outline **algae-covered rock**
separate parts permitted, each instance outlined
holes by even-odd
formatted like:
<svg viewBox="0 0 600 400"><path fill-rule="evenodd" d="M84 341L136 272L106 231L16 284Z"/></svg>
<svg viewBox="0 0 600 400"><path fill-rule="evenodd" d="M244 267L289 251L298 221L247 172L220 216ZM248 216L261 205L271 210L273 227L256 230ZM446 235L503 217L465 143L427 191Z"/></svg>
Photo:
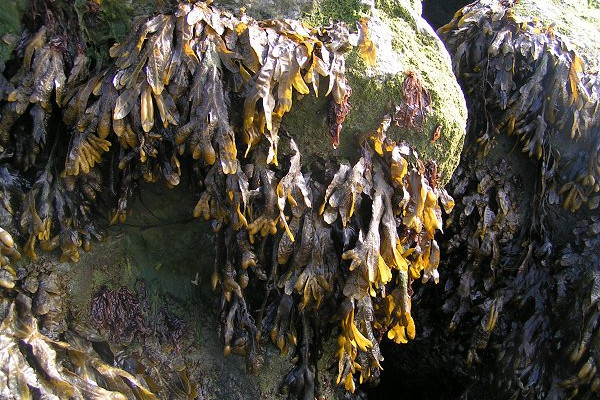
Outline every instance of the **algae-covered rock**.
<svg viewBox="0 0 600 400"><path fill-rule="evenodd" d="M394 113L396 106L401 106L403 99L403 86L407 73L415 72L431 97L431 108L421 128L402 128L394 125L387 134L397 140L404 140L416 148L423 158L437 161L443 184L447 181L458 163L463 143L466 118L466 109L463 96L452 73L449 58L443 45L429 26L420 16L420 7L414 7L408 2L381 2L371 7L362 6L362 12L355 14L339 14L353 24L359 15L368 18L368 29L377 50L377 59L374 67L366 66L357 49L353 50L347 59L348 80L354 92L349 100L352 108L342 128L339 156L350 158L354 157L361 137L376 130L384 115ZM306 147L313 147L316 153L330 152L325 99L320 102L310 101L300 102L294 113L284 122L284 126ZM439 140L432 140L437 129L440 134ZM314 138L326 138L319 142ZM329 3L324 1L323 8Z"/></svg>
<svg viewBox="0 0 600 400"><path fill-rule="evenodd" d="M26 7L27 1L25 0L14 0L6 2L3 6L2 12L0 14L0 61L4 61L8 59L16 40L16 35L21 31L20 21Z"/></svg>
<svg viewBox="0 0 600 400"><path fill-rule="evenodd" d="M58 337L79 349L87 347L87 360L97 366L98 360L93 359L101 354L105 362L117 356L119 360L108 364L123 369L113 371L121 375L135 364L138 380L149 387L155 395L146 398L204 399L208 400L277 398L281 378L293 365L289 357L282 357L274 347L265 348L265 361L259 375L247 374L243 357L224 357L218 325L218 295L209 287L214 251L206 224L190 217L193 200L188 189L182 186L172 190L155 185L146 185L142 198L134 203L127 223L110 229L105 241L96 244L91 252L83 254L79 263L61 262L52 254L46 253L37 261L25 260L14 265L20 278L14 291L32 299L32 313L39 324L41 334L36 338ZM82 386L78 380L71 381L77 394L84 386L88 394L103 390L122 391L114 382L97 378ZM6 309L12 298L0 286L0 319L3 329L7 328ZM61 374L67 377L74 371L68 355L54 355ZM12 382L7 387L0 387L0 398L18 398L19 393ZM0 350L2 357L22 358L18 347ZM23 340L18 334L3 330L0 334L4 344L10 340ZM29 360L20 364L29 370L44 374L38 364ZM13 359L0 370L0 379L7 370L12 374ZM106 300L116 293L121 303L113 309L117 302ZM53 391L58 389L49 384L44 390ZM98 312L104 301L107 312ZM200 262L198 248L202 248L202 257Z"/></svg>
<svg viewBox="0 0 600 400"><path fill-rule="evenodd" d="M365 14L370 15L368 26L377 49L377 60L374 68L367 67L355 51L349 56L347 65L349 81L354 91L350 101L352 108L342 130L343 140L340 149L342 155L350 155L357 142L355 137L373 131L386 113L394 112L394 108L403 104L403 86L408 73L415 72L431 97L431 109L427 114L422 127L414 128L393 126L387 134L397 140L404 140L417 149L424 159L434 159L438 164L442 185L447 181L458 164L463 143L466 118L466 108L461 91L452 72L449 57L443 45L429 26L419 15L420 7L411 7L401 2L379 2ZM323 127L298 125L296 129L308 132L323 132ZM434 138L437 129L440 139Z"/></svg>
<svg viewBox="0 0 600 400"><path fill-rule="evenodd" d="M577 0L555 0L543 1L523 0L515 4L514 9L516 15L526 17L537 18L546 24L553 26L554 31L569 39L581 55L589 64L591 69L598 69L600 65L600 42L598 38L600 23L600 2L596 0L583 1Z"/></svg>
<svg viewBox="0 0 600 400"><path fill-rule="evenodd" d="M367 66L359 54L359 49L354 49L347 55L346 66L348 81L353 90L350 100L351 109L343 125L337 156L352 160L358 158L361 139L376 131L384 116L393 113L403 102L403 86L407 73L415 72L431 97L430 109L422 126L415 128L392 126L387 135L398 141L403 140L415 148L424 159L431 159L437 162L442 184L448 181L458 163L464 139L466 119L466 109L464 98L451 69L450 59L442 43L428 24L421 17L421 1L365 1L353 0L297 1L289 5L285 2L224 0L217 2L234 10L244 6L247 13L255 17L277 17L300 18L311 26L327 25L331 19L345 21L352 30L356 29L355 25L360 18L366 18L370 36L375 45L377 57L374 67ZM323 96L325 90L321 90L319 98L315 99L312 93L296 103L291 112L283 118L282 125L296 140L305 158L309 160L312 154L325 155L332 152L328 118L329 100ZM436 129L440 136L438 140L432 140Z"/></svg>

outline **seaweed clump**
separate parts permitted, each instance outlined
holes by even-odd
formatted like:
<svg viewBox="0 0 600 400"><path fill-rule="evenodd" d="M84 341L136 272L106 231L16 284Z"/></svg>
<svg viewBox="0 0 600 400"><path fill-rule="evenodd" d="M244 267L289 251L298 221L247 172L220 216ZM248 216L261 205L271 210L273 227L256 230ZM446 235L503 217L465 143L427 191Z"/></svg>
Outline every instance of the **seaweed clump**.
<svg viewBox="0 0 600 400"><path fill-rule="evenodd" d="M454 70L468 99L469 127L461 163L447 189L458 201L455 210L448 220L444 245L447 255L443 265L456 265L455 269L446 268L443 310L446 314L446 327L452 336L471 343L462 352L461 368L477 375L463 396L477 398L492 389L498 390L495 398L594 398L600 389L600 378L597 373L598 329L598 274L600 262L592 250L596 245L597 217L585 211L597 209L599 161L597 156L599 121L596 113L600 100L597 72L592 72L565 39L539 21L515 16L511 1L478 1L458 11L451 22L438 30L452 56ZM522 158L503 149L522 148Z"/></svg>
<svg viewBox="0 0 600 400"><path fill-rule="evenodd" d="M3 362L0 371L0 380L3 384L0 393L6 399L45 396L53 398L92 398L137 399L150 400L175 395L185 398L195 398L198 389L188 382L185 369L179 370L180 378L177 384L188 384L187 389L176 389L177 385L172 382L163 382L168 379L164 367L151 358L155 355L146 355L138 358L127 354L105 341L92 329L82 326L66 331L62 340L52 339L38 330L38 321L35 317L35 303L27 294L19 293L13 299L3 297L0 310L3 315L0 358ZM162 392L163 388L170 388L169 392ZM137 364L136 371L130 367ZM152 387L155 394L148 387Z"/></svg>
<svg viewBox="0 0 600 400"><path fill-rule="evenodd" d="M377 382L383 358L378 345L384 336L400 344L414 338L417 332L410 308L414 281L439 281L440 248L434 236L442 227L442 207L450 213L454 200L438 185L435 162L424 163L409 145L392 141L385 135L393 119L387 115L375 132L366 132L352 164L319 158L308 168L302 166L299 147L279 128L283 117L291 110L294 93L331 96L335 118L332 134L334 148L339 141L341 125L348 112L351 90L345 77L344 53L357 43L372 60L374 49L362 27L362 34L352 33L343 22L316 29L290 19L256 21L241 12L239 17L211 6L209 2L180 2L171 13L163 13L135 23L128 37L110 49L111 65L98 72L88 71L85 56L77 55L68 74L62 57L67 49L57 49L45 26L23 43L20 68L4 83L2 106L1 159L28 182L26 195L17 202L5 202L7 225L27 238L24 254L35 259L38 246L44 250L62 249L62 260L78 261L80 248L89 250L91 239L102 237L98 216L107 214L110 223L125 222L128 205L140 182L164 181L167 186L177 186L186 171L197 187L198 201L193 215L210 220L215 234L216 255L212 286L220 289L220 319L224 353L245 355L249 372L260 370L261 348L269 338L284 354L295 350L298 364L283 381L290 397L313 398L318 390L316 367L322 340L336 340L323 333L337 325L337 383L353 393L357 383ZM417 126L424 119L429 100L412 73L407 76L404 123ZM123 299L118 293L103 292L94 304L100 320L116 320ZM4 241L3 254L17 256L11 241ZM33 127L22 117L27 109L33 115ZM142 387L119 372L129 386Z"/></svg>
<svg viewBox="0 0 600 400"><path fill-rule="evenodd" d="M31 396L35 393L73 398L82 398L89 396L120 398L127 398L126 394L132 393L132 398L155 398L133 375L104 363L92 349L90 344L72 335L72 343L53 340L37 331L37 322L31 313L31 299L23 294L19 294L12 303L3 298L2 347L0 356L3 361L0 379L4 382L2 396L8 398L19 398ZM103 384L108 383L108 390L96 381L96 374L101 377ZM63 358L68 359L66 363L59 362ZM132 390L139 394L134 397Z"/></svg>

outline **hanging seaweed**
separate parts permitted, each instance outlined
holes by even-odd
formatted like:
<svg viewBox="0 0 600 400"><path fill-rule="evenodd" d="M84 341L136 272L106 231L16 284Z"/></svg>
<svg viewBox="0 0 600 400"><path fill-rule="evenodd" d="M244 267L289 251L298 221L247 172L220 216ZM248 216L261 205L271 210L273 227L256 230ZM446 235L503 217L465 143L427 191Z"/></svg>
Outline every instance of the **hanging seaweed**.
<svg viewBox="0 0 600 400"><path fill-rule="evenodd" d="M454 70L469 100L470 125L461 163L449 185L449 192L458 200L456 209L447 221L446 238L442 245L446 257L441 264L456 266L444 278L446 282L443 310L447 314L446 327L454 335L471 341L463 353L465 370L477 364L475 383L464 395L475 398L493 387L498 389L497 398L593 398L600 387L591 340L599 334L595 320L598 259L590 254L597 218L584 211L597 209L598 86L597 73L589 71L585 63L567 41L540 21L516 17L510 1L479 1L463 8L439 32L452 55ZM504 149L520 147L525 157L520 157Z"/></svg>
<svg viewBox="0 0 600 400"><path fill-rule="evenodd" d="M396 143L385 135L392 121L403 126L421 126L432 101L414 72L407 72L401 108L393 117L387 115L376 130L365 135L353 164L320 158L312 169L302 165L301 152L292 138L280 132L281 119L291 110L294 93L330 96L330 124L333 148L338 147L343 122L350 110L349 97L352 92L345 75L344 53L356 43L369 65L375 61L375 50L364 20L359 21L360 33L352 33L343 22L315 29L292 19L256 21L242 13L239 17L201 1L178 3L172 13L162 13L136 22L127 37L110 48L111 63L103 69L87 73L85 57L76 57L67 75L63 56L43 27L24 43L23 59L16 74L2 84L1 160L12 167L2 173L2 223L14 230L17 226L25 239L24 254L34 260L37 250L62 249L61 261L78 261L80 249L89 250L91 239L102 237L98 215L107 215L110 223L125 222L129 203L141 182L163 181L172 188L190 169L199 189L193 215L209 220L214 231L216 254L211 285L220 291L219 321L224 355L244 355L248 372L258 372L263 361L263 349L269 338L283 354L293 353L297 362L283 382L289 397L313 398L318 388L316 363L321 354L311 348L322 340L337 340L338 384L353 393L358 383L377 382L383 358L378 344L386 336L398 344L416 337L417 329L410 310L414 282L439 281L440 249L435 237L442 228L442 207L450 213L454 200L438 185L436 164L423 162L407 143ZM23 364L31 374L13 384L38 387L37 373L52 376L52 385L39 390L76 397L83 389L101 396L111 389L126 397L154 398L142 380L96 361L95 354L56 340L68 329L52 323L61 317L50 312L61 288L35 288L34 316L47 319L51 325L43 335L34 330L24 295L15 294L23 312L11 311L5 321L8 330L25 318L32 327L24 334L5 335L8 341L33 340L46 350L40 365L57 365L55 349L82 355L73 365L93 372L99 380L84 383L68 368L39 371ZM137 302L129 293L104 290L93 302L93 318L101 325L120 324L112 339L144 330ZM1 230L2 284L10 290L17 278L6 257L20 257L9 232ZM22 172L26 194L17 200L11 192L12 181ZM318 316L335 331L334 336L321 338ZM19 118L28 109L34 115L32 128ZM60 128L50 134L48 126Z"/></svg>
<svg viewBox="0 0 600 400"><path fill-rule="evenodd" d="M597 74L586 71L586 65L569 42L540 21L515 16L511 7L512 2L491 1L468 6L458 11L452 21L439 29L439 34L452 53L453 69L470 98L471 128L483 155L489 155L500 132L517 136L522 145L522 151L544 164L543 179L544 190L542 194L550 204L557 203L560 195L565 210L576 211L585 203L592 209L596 208L600 166L597 155L598 139L594 133L598 126L597 112L600 99L600 82ZM585 145L586 152L575 152L559 161L559 147L565 147L563 137ZM562 177L554 172L564 166Z"/></svg>
<svg viewBox="0 0 600 400"><path fill-rule="evenodd" d="M20 293L13 303L9 304L2 325L2 336L3 344L0 356L3 361L0 376L5 383L2 395L7 398L15 396L31 396L32 391L58 397L77 397L92 396L126 398L147 399L156 398L137 378L125 371L111 366L102 361L89 344L77 337L72 335L72 344L53 340L38 331L35 318L31 315L32 307L31 299ZM21 344L24 350L19 350Z"/></svg>
<svg viewBox="0 0 600 400"><path fill-rule="evenodd" d="M424 175L425 167L407 145L397 145L385 136L385 129L379 129L365 146L366 154L352 167L343 164L336 173L330 172L331 180L328 186L303 176L299 169L299 154L292 140L289 147L297 153L290 159L289 172L275 185L271 174L257 171L256 165L247 168L252 175L241 181L250 181L249 192L259 192L245 205L252 210L278 210L274 203L278 200L280 213L249 215L247 225L233 223L222 225L225 219L217 220L216 267L212 285L222 289L223 336L225 340L225 353L246 354L250 370L259 366L257 332L265 330L274 343L284 354L297 344L298 315L317 312L326 304L337 304L342 319L338 344L339 371L338 382L351 392L355 390L354 373L360 371L359 383L377 379L382 358L378 346L381 336L377 332L388 332L388 338L404 344L416 334L410 310L411 284L416 279L437 280L437 267L440 260L439 247L434 238L435 231L441 228L440 202L451 209L452 201L444 190L430 185ZM272 305L264 301L257 321L252 317L245 292L249 288L266 287L265 297L279 299ZM232 204L215 215L204 214L210 218L239 214L239 207ZM372 203L370 215L361 210L361 202ZM408 172L409 158L415 159L414 169ZM249 279L248 267L252 269L257 278ZM209 182L222 185L227 183L222 179ZM291 217L288 223L285 211L289 206ZM296 387L297 393L305 393L306 387ZM335 242L344 243L342 248L336 247ZM255 271L259 265L267 271ZM306 364L306 353L300 359ZM312 207L322 203L318 210ZM234 190L245 186L235 185Z"/></svg>

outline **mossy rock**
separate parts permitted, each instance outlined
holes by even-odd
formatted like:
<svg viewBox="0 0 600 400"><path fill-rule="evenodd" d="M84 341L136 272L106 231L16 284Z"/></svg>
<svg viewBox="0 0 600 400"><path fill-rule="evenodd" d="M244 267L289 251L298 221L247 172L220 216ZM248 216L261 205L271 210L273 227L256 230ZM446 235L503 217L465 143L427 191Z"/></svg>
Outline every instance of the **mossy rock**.
<svg viewBox="0 0 600 400"><path fill-rule="evenodd" d="M283 5L271 5L271 1L242 3L238 0L224 0L218 3L233 9L245 5L247 13L255 18L276 17L298 17L310 25L326 25L330 19L345 21L353 30L355 21L362 17L368 17L371 37L377 48L377 61L374 67L367 67L355 48L347 56L347 76L353 91L350 101L352 108L343 126L339 148L335 152L338 157L353 160L359 155L359 139L376 130L385 115L393 112L393 108L402 102L402 90L406 72L414 70L420 78L423 86L431 96L431 109L421 129L390 128L387 135L398 141L403 140L415 148L423 159L437 161L442 184L446 183L458 164L464 140L467 112L463 95L452 72L449 56L441 42L431 28L421 17L421 2L412 0L395 1L379 0L374 2L354 0L299 1L293 3L287 14ZM282 127L290 133L298 143L306 162L314 155L326 155L333 152L327 119L328 101L322 95L316 100L313 93L295 101L291 112L284 117ZM433 134L439 126L441 135L438 140L432 141Z"/></svg>
<svg viewBox="0 0 600 400"><path fill-rule="evenodd" d="M27 0L9 0L3 4L2 11L0 14L0 61L5 61L11 57L9 57L15 43L17 36L21 30L21 18L26 8Z"/></svg>

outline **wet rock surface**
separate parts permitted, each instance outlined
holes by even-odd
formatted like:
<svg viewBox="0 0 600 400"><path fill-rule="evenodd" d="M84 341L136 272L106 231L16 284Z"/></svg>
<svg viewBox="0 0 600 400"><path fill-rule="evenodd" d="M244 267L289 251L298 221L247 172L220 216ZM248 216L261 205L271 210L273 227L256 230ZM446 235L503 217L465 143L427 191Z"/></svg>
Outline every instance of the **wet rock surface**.
<svg viewBox="0 0 600 400"><path fill-rule="evenodd" d="M7 350L2 356L30 364L27 375L10 381L11 395L30 387L48 396L104 394L109 390L131 398L256 398L360 395L359 382L378 381L381 357L378 344L384 334L401 344L415 337L415 323L411 317L410 288L413 279L438 280L439 247L433 236L441 226L441 206L450 210L453 201L441 187L456 166L464 134L465 104L449 68L449 58L431 30L419 17L420 3L314 3L302 20L328 25L316 31L293 20L253 21L254 6L234 16L202 3L177 5L125 2L121 6L136 15L167 11L134 23L132 33L126 37L127 21L114 1L77 3L78 21L64 17L71 3L31 1L31 16L0 81L1 96L2 226L2 293ZM316 92L331 94L309 121L304 107ZM43 351L30 360L18 347L34 338ZM264 36L265 43L243 43L242 35ZM98 377L86 383L75 376L89 370ZM111 32L97 42L104 31L91 29L104 21ZM159 180L176 190L160 190L148 183ZM37 376L52 375L51 384L41 387ZM357 89L353 109L348 82ZM236 148L243 142L249 148L243 158ZM211 252L208 237L213 230L216 251ZM191 216L208 218L210 227ZM329 24L329 17L347 22ZM10 233L23 243L16 247ZM57 250L61 258L45 255ZM300 112L290 111L292 100Z"/></svg>
<svg viewBox="0 0 600 400"><path fill-rule="evenodd" d="M595 171L598 121L594 111L597 106L597 73L593 62L580 64L579 58L594 53L595 42L576 50L567 43L582 38L571 30L572 37L564 36L564 17L577 8L565 3L541 19L530 19L528 15L540 16L533 5L522 1L511 10L510 2L479 1L462 9L449 24L437 30L452 54L455 72L466 94L469 111L468 132L461 163L447 189L457 200L455 211L448 218L443 241L444 269L440 274L445 286L434 289L424 287L419 317L428 322L421 342L409 355L429 351L451 366L453 386L443 379L432 389L433 382L417 378L412 387L417 393L427 387L438 393L454 393L450 398L596 398L600 382L596 374L597 330L597 282L600 265L598 258L585 256L597 245L591 237L597 218L596 197L595 177L586 181ZM387 354L393 374L408 374L402 363L408 355L390 356L396 351ZM536 120L543 126L535 140L522 127ZM535 99L523 108L514 106L536 92ZM576 159L586 165L585 173L579 174ZM434 368L434 362L426 362L420 375L424 377L426 368ZM535 72L544 78L532 89ZM540 71L545 52L551 61ZM561 68L572 73L569 77L559 77ZM561 90L567 101L551 94ZM535 56L537 43L548 43L539 47L540 57ZM573 123L583 127L573 135ZM547 10L555 6L548 3L538 6ZM438 301L430 301L433 289ZM381 383L391 388L384 375ZM517 29L508 28L516 22L520 25ZM413 300L421 299L418 290ZM500 66L508 60L508 68Z"/></svg>

